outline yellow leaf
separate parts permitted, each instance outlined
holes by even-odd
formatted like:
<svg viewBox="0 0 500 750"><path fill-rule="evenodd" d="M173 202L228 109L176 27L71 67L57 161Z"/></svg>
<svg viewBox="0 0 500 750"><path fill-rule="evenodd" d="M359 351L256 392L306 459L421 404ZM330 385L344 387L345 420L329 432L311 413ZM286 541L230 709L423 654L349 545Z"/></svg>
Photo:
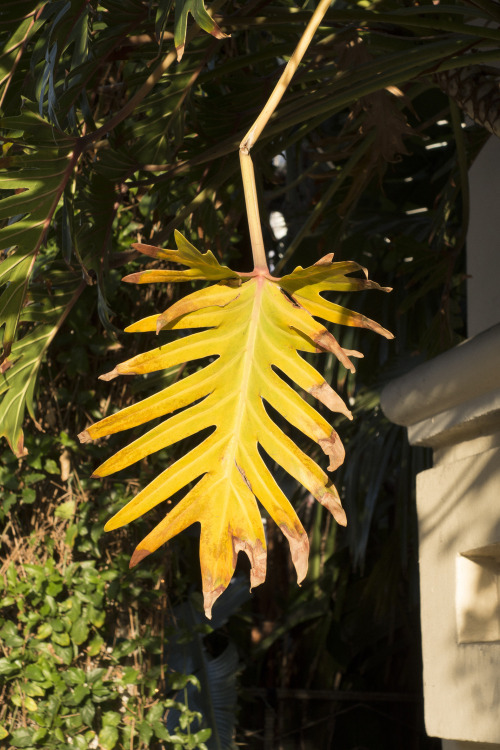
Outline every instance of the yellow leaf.
<svg viewBox="0 0 500 750"><path fill-rule="evenodd" d="M30 697L25 695L24 700L24 705L27 710L31 712L37 711L38 707L36 702Z"/></svg>
<svg viewBox="0 0 500 750"><path fill-rule="evenodd" d="M105 477L205 429L213 428L208 437L161 473L105 525L110 531L130 522L196 480L196 484L136 548L131 560L131 567L193 523L201 524L200 557L206 616L210 617L213 604L232 579L239 550L246 552L251 564L251 587L263 583L266 573L266 543L258 501L266 510L288 539L299 584L306 575L309 546L307 536L294 510L266 466L258 447L286 470L345 526L346 518L337 491L325 471L292 440L269 416L268 405L320 446L328 460L328 470L333 471L344 461L344 449L336 432L318 412L282 378L282 374L331 409L352 419L350 411L328 383L298 352L332 351L347 368L355 370L350 357L363 355L345 350L314 316L376 330L389 338L393 336L374 322L323 299L321 291L379 288L373 281L345 276L362 268L355 263L332 263L329 255L314 266L278 279L264 273L238 274L220 265L211 253L201 254L177 233L178 251L138 246L146 254L184 264L190 271L146 271L126 278L137 282L194 279L218 280L216 284L186 296L159 315L151 316L128 327L129 331L204 329L125 361L101 378L108 380L120 374L149 373L207 357L215 358L205 367L152 396L94 424L79 436L83 442L136 426L162 416L167 419L119 451L98 468L93 476Z"/></svg>

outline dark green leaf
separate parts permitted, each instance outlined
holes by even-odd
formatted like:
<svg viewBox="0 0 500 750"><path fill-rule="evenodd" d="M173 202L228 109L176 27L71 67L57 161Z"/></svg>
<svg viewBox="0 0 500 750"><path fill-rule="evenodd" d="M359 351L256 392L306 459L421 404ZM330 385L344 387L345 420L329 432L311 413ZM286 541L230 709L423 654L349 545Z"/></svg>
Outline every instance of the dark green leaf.
<svg viewBox="0 0 500 750"><path fill-rule="evenodd" d="M75 644L80 645L84 643L87 640L89 632L89 626L86 620L82 617L74 622L70 634L72 639Z"/></svg>
<svg viewBox="0 0 500 750"><path fill-rule="evenodd" d="M64 704L68 706L79 706L82 701L91 693L90 688L84 685L79 684L75 686L71 692L70 696L64 699Z"/></svg>
<svg viewBox="0 0 500 750"><path fill-rule="evenodd" d="M43 682L46 680L46 676L38 666L34 664L28 664L25 668L25 675L28 679L33 680L37 682Z"/></svg>
<svg viewBox="0 0 500 750"><path fill-rule="evenodd" d="M9 676L19 671L21 667L20 663L15 663L4 656L3 658L0 658L0 675L4 675Z"/></svg>
<svg viewBox="0 0 500 750"><path fill-rule="evenodd" d="M116 727L120 724L122 717L118 712L112 711L108 711L102 715L103 726L111 726Z"/></svg>
<svg viewBox="0 0 500 750"><path fill-rule="evenodd" d="M92 724L95 714L96 710L94 705L90 702L86 702L81 708L80 711L82 718L83 722L88 726L92 726Z"/></svg>
<svg viewBox="0 0 500 750"><path fill-rule="evenodd" d="M153 735L153 729L147 721L144 720L137 724L140 739L147 747Z"/></svg>

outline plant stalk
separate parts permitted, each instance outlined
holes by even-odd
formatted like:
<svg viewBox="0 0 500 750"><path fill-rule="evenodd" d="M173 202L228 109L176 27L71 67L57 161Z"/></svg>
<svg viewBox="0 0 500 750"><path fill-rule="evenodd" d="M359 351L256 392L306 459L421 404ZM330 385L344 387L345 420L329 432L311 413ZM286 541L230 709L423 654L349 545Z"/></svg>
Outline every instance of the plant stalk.
<svg viewBox="0 0 500 750"><path fill-rule="evenodd" d="M269 272L267 264L260 219L254 168L250 153L251 148L255 144L286 91L317 29L330 6L332 0L320 0L294 52L290 58L279 80L264 107L254 123L241 142L239 150L242 177L253 258L254 262L254 270Z"/></svg>

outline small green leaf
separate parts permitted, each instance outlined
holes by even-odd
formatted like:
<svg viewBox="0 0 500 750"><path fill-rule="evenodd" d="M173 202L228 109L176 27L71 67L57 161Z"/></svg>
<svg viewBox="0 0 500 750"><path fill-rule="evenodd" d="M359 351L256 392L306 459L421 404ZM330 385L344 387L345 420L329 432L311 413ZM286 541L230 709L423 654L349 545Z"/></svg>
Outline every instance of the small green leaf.
<svg viewBox="0 0 500 750"><path fill-rule="evenodd" d="M104 625L106 613L104 609L99 609L94 606L94 604L91 604L88 609L88 616L90 621L96 628L100 628ZM90 598L97 602L102 603L102 597L97 595L95 597L91 596Z"/></svg>
<svg viewBox="0 0 500 750"><path fill-rule="evenodd" d="M57 507L54 514L57 517L62 518L68 520L73 517L75 512L76 504L74 500L68 500Z"/></svg>
<svg viewBox="0 0 500 750"><path fill-rule="evenodd" d="M67 611L69 619L72 623L77 622L81 617L81 605L79 601L74 597L72 597L64 603L64 607Z"/></svg>
<svg viewBox="0 0 500 750"><path fill-rule="evenodd" d="M85 737L84 738L81 734L74 736L74 746L75 746L77 750L87 750L89 745L88 742Z"/></svg>
<svg viewBox="0 0 500 750"><path fill-rule="evenodd" d="M31 680L38 682L44 682L46 679L46 677L42 671L38 666L33 664L28 664L25 668L24 672L26 677Z"/></svg>
<svg viewBox="0 0 500 750"><path fill-rule="evenodd" d="M44 640L48 638L52 633L52 626L47 622L40 624L34 637L38 640Z"/></svg>
<svg viewBox="0 0 500 750"><path fill-rule="evenodd" d="M210 739L212 732L211 728L206 728L199 731L194 735L193 736L196 742L199 743L204 742Z"/></svg>
<svg viewBox="0 0 500 750"><path fill-rule="evenodd" d="M105 750L113 750L119 738L119 734L117 728L109 725L104 727L99 733L98 740L99 738L99 747Z"/></svg>
<svg viewBox="0 0 500 750"><path fill-rule="evenodd" d="M147 746L149 746L149 743L153 735L153 729L147 721L143 720L138 725L139 739Z"/></svg>
<svg viewBox="0 0 500 750"><path fill-rule="evenodd" d="M68 633L64 631L63 632L53 633L52 636L52 642L60 646L69 646L71 641Z"/></svg>
<svg viewBox="0 0 500 750"><path fill-rule="evenodd" d="M57 464L53 459L47 459L45 462L44 467L45 471L50 474L60 474L60 468Z"/></svg>
<svg viewBox="0 0 500 750"><path fill-rule="evenodd" d="M45 711L42 713L39 711L33 714L32 713L32 717L36 723L39 727L44 727L50 724L51 720L47 715Z"/></svg>
<svg viewBox="0 0 500 750"><path fill-rule="evenodd" d="M81 645L87 640L89 632L89 628L88 624L86 620L82 618L76 621L72 626L70 635L73 642L77 645Z"/></svg>
<svg viewBox="0 0 500 750"><path fill-rule="evenodd" d="M3 499L2 506L3 511L7 514L9 513L10 509L17 501L17 497L14 493L10 493Z"/></svg>
<svg viewBox="0 0 500 750"><path fill-rule="evenodd" d="M31 472L26 474L23 474L22 479L26 485L30 485L38 482L46 478L44 474L37 472Z"/></svg>
<svg viewBox="0 0 500 750"><path fill-rule="evenodd" d="M23 686L24 691L28 696L35 697L42 697L45 693L45 689L41 686L35 682L31 682L33 683L28 683Z"/></svg>
<svg viewBox="0 0 500 750"><path fill-rule="evenodd" d="M11 701L16 707L21 708L23 704L23 700L22 696L18 693L14 693L11 697Z"/></svg>
<svg viewBox="0 0 500 750"><path fill-rule="evenodd" d="M36 491L32 488L24 488L21 493L21 496L24 504L33 504L37 498Z"/></svg>
<svg viewBox="0 0 500 750"><path fill-rule="evenodd" d="M63 731L59 728L57 728L54 730L54 734L55 736L60 742L65 743L65 737Z"/></svg>
<svg viewBox="0 0 500 750"><path fill-rule="evenodd" d="M89 687L79 684L81 685L76 685L69 697L64 699L64 704L68 706L78 706L91 692Z"/></svg>
<svg viewBox="0 0 500 750"><path fill-rule="evenodd" d="M115 697L118 694L109 688L101 684L101 685L97 684L93 689L92 694L92 698L95 703L102 703Z"/></svg>
<svg viewBox="0 0 500 750"><path fill-rule="evenodd" d="M76 441L71 438L67 435L69 434L64 431L62 431L59 436L60 443L65 447L71 448L75 449L77 446Z"/></svg>
<svg viewBox="0 0 500 750"><path fill-rule="evenodd" d="M83 685L86 681L86 675L83 669L76 667L72 667L64 672L63 677L64 681L69 685Z"/></svg>
<svg viewBox="0 0 500 750"><path fill-rule="evenodd" d="M97 682L107 671L103 668L97 668L89 671L86 675L86 679L89 684L97 683Z"/></svg>
<svg viewBox="0 0 500 750"><path fill-rule="evenodd" d="M103 726L113 726L115 727L119 725L121 721L121 717L120 713L113 711L109 711L103 714L102 719Z"/></svg>
<svg viewBox="0 0 500 750"><path fill-rule="evenodd" d="M227 37L208 13L202 0L176 0L175 7L174 43L177 51L177 58L179 62L182 59L184 51L186 37L188 13L191 13L198 26L208 33L219 39Z"/></svg>
<svg viewBox="0 0 500 750"><path fill-rule="evenodd" d="M156 703L148 712L146 716L147 723L152 723L161 719L165 711L161 703Z"/></svg>
<svg viewBox="0 0 500 750"><path fill-rule="evenodd" d="M69 666L73 659L73 649L70 647L64 647L54 644L53 648L56 655L61 659L63 663Z"/></svg>
<svg viewBox="0 0 500 750"><path fill-rule="evenodd" d="M37 743L44 739L47 735L47 729L43 728L39 728L41 729L36 730L33 736L33 743Z"/></svg>
<svg viewBox="0 0 500 750"><path fill-rule="evenodd" d="M96 635L90 642L88 649L88 654L92 657L97 655L100 651L104 643L104 639L100 636Z"/></svg>
<svg viewBox="0 0 500 750"><path fill-rule="evenodd" d="M95 716L96 709L92 702L87 702L81 707L80 711L83 721L87 726L91 726Z"/></svg>
<svg viewBox="0 0 500 750"><path fill-rule="evenodd" d="M69 716L65 718L65 722L67 730L74 731L82 726L83 722L81 715L79 714Z"/></svg>
<svg viewBox="0 0 500 750"><path fill-rule="evenodd" d="M8 634L4 634L2 633L0 637L4 645L10 648L17 648L21 647L24 643L24 639L19 636L20 635L10 633Z"/></svg>
<svg viewBox="0 0 500 750"><path fill-rule="evenodd" d="M9 733L8 732L5 728L4 726L0 725L0 740L1 740L8 736Z"/></svg>
<svg viewBox="0 0 500 750"><path fill-rule="evenodd" d="M164 724L159 721L156 721L152 723L154 734L158 739L167 741L171 739L171 736Z"/></svg>
<svg viewBox="0 0 500 750"><path fill-rule="evenodd" d="M24 700L24 705L27 710L31 712L36 711L38 707L36 702L31 697L27 696L26 696Z"/></svg>
<svg viewBox="0 0 500 750"><path fill-rule="evenodd" d="M4 657L5 658L0 658L0 675L10 675L18 671L22 667L15 663Z"/></svg>
<svg viewBox="0 0 500 750"><path fill-rule="evenodd" d="M68 546L72 548L74 544L76 538L78 534L78 524L71 524L68 528L66 532L65 541Z"/></svg>
<svg viewBox="0 0 500 750"><path fill-rule="evenodd" d="M122 680L123 684L134 684L137 682L139 675L139 671L131 667L126 667L123 673Z"/></svg>

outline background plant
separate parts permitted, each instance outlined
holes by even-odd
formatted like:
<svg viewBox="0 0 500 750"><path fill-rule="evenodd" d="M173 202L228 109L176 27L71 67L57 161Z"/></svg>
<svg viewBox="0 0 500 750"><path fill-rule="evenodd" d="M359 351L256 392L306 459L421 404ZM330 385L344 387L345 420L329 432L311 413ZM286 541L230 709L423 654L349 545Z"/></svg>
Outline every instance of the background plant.
<svg viewBox="0 0 500 750"><path fill-rule="evenodd" d="M324 354L324 374L351 402L355 422L342 429L349 461L336 479L350 521L345 534L334 533L323 513L293 486L287 487L311 540L312 562L309 579L300 591L290 587L282 546L268 527L272 574L284 596L272 600L264 589L217 633L203 638L216 657L230 635L247 667L242 677L253 710L240 714L240 736L250 743L297 740L327 747L332 737L346 746L388 747L422 743L418 703L409 701L406 728L394 722L395 704L371 704L366 694L387 691L418 695L419 676L415 520L411 496L412 476L427 458L409 450L397 428L386 424L378 409L378 388L385 381L464 337L463 250L467 225L467 169L491 132L498 132L497 73L488 66L498 60L498 10L494 2L404 5L386 0L372 4L341 3L331 7L289 91L254 151L269 258L278 273L310 264L329 251L368 266L372 277L395 290L390 296L361 302L362 311L396 334L395 344L358 343L356 331L340 340L344 347L362 349L366 355L354 380ZM218 26L232 37L220 41L188 24L188 39L181 63L176 62L174 14L163 1L2 3L0 77L2 156L0 303L3 339L0 430L19 456L30 450L20 466L4 452L5 482L16 482L2 497L10 520L23 516L21 537L27 539L44 510L45 491L26 504L37 484L24 484L32 452L58 463L65 449L58 436L64 431L70 440L92 420L106 416L111 402L96 377L120 358L121 333L129 319L166 308L176 297L169 286L154 299L117 290L122 274L142 268L129 249L133 241L168 245L177 226L202 250L210 248L220 261L249 271L250 259L236 151L239 142L265 101L311 12L290 2L212 5ZM189 580L198 583L193 551L197 542L187 535L180 559L167 552L168 571L177 571L167 593L181 601ZM366 698L347 711L343 702L303 701L304 694L251 693L269 687L284 689L362 691ZM155 467L143 465L117 482L116 504L123 500L123 485L143 484ZM125 404L159 384L149 381L112 394L112 403ZM29 716L10 702L8 728L34 728ZM287 235L277 239L266 217L274 210L283 216ZM484 109L489 120L462 128L462 108L478 120ZM91 507L100 507L99 490L90 483L86 489ZM9 562L14 548L7 531L2 552ZM46 434L24 419L26 408ZM95 554L82 546L77 563ZM175 449L159 460L175 460ZM278 483L287 481L273 465Z"/></svg>

